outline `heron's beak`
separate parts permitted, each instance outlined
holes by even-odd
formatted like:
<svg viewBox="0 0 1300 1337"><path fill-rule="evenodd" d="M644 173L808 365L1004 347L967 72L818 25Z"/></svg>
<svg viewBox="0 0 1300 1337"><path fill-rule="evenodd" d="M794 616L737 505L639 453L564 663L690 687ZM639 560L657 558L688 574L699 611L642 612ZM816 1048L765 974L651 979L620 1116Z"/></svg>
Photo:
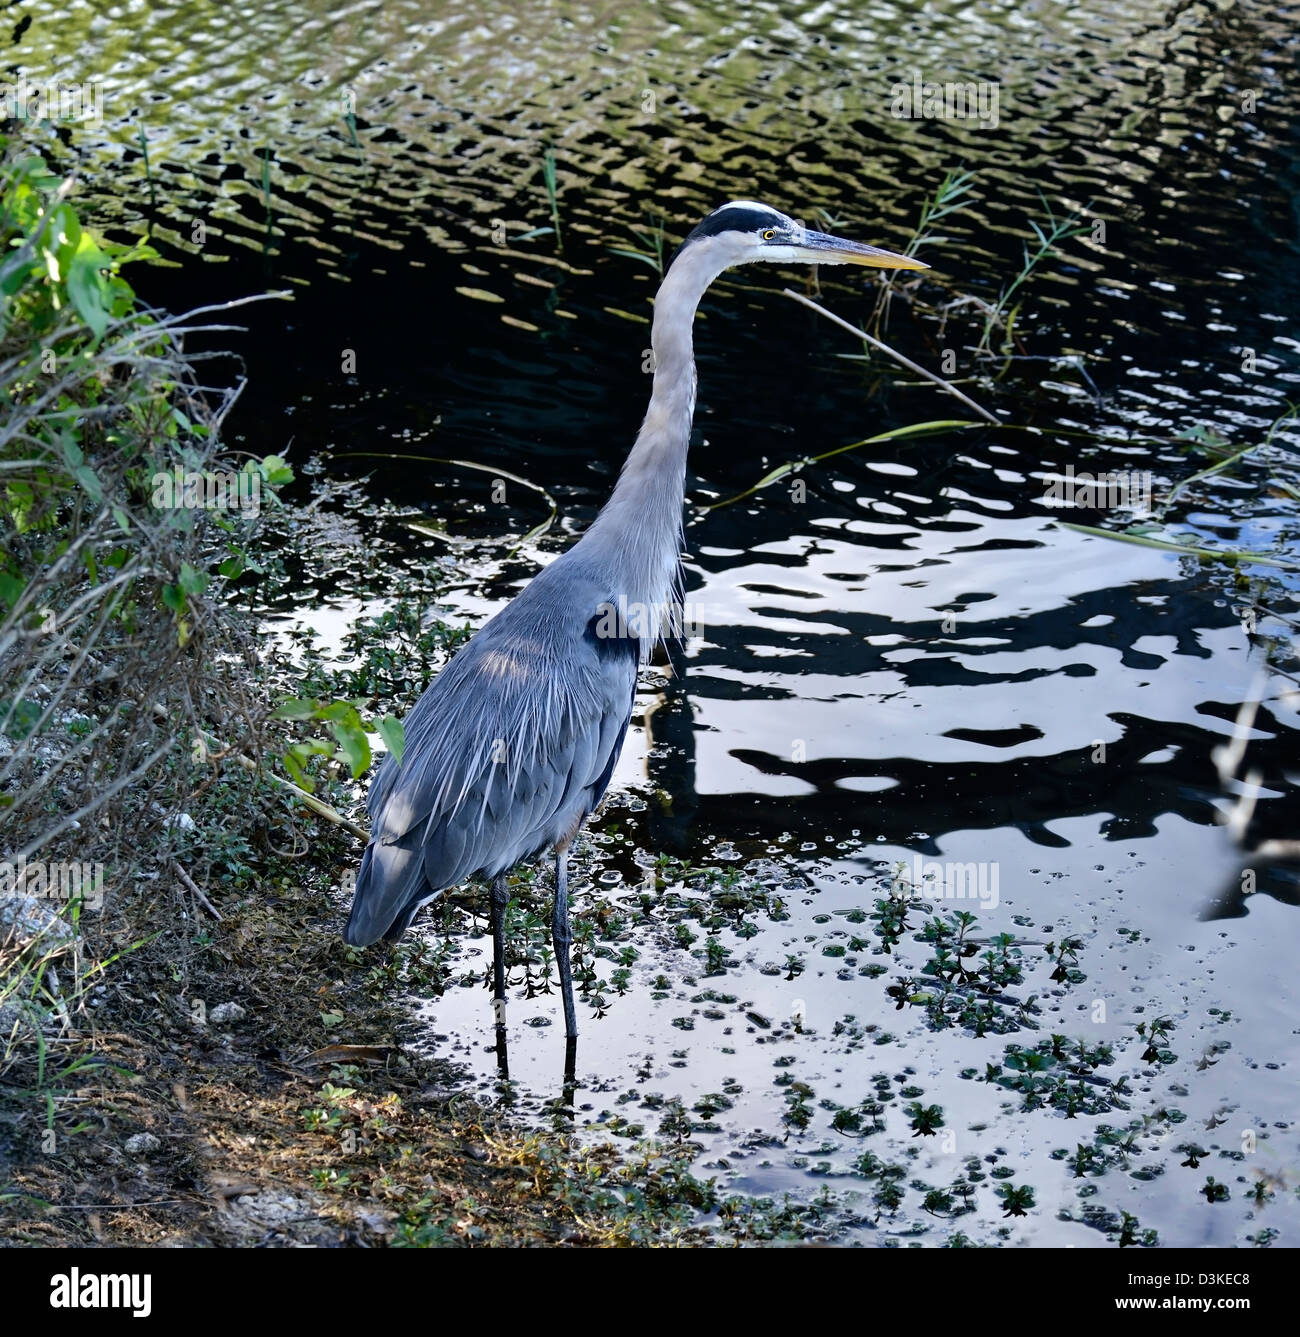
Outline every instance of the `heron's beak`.
<svg viewBox="0 0 1300 1337"><path fill-rule="evenodd" d="M798 249L802 253L800 258L808 262L826 264L850 264L884 269L927 270L929 265L914 258L818 232L805 231Z"/></svg>

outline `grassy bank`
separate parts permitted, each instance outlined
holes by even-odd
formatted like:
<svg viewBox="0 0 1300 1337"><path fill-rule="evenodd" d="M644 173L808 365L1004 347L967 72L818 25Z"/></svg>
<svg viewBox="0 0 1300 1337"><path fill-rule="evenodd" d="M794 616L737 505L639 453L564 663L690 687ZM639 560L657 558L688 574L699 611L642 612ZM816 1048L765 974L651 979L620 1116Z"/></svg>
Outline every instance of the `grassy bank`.
<svg viewBox="0 0 1300 1337"><path fill-rule="evenodd" d="M39 156L7 144L3 163L0 368L8 405L0 435L0 498L5 546L0 576L0 806L0 1237L7 1244L673 1243L712 1194L652 1146L633 1156L574 1151L564 1136L523 1136L467 1100L452 1067L404 1046L401 990L438 984L420 945L391 956L349 953L338 936L346 872L357 860L356 837L306 804L359 812L356 776L368 767L374 701L406 699L463 634L419 616L440 576L436 562L408 575L416 599L358 628L346 669L326 662L302 636L291 646L267 636L261 613L307 570L371 575L349 503L287 505L275 491L292 477L282 459L238 459L222 445L221 426L236 392L203 385L203 365L184 351L187 334L228 317L204 312L185 320L144 308L125 275L151 252L110 246L77 216L74 183L52 177Z"/></svg>

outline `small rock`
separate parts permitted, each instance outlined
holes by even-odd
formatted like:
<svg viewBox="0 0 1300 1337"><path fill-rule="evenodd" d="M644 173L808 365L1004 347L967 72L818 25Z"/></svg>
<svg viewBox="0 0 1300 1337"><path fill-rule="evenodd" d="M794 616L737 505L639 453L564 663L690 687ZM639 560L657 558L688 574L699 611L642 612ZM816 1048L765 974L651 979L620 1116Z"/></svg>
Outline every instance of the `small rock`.
<svg viewBox="0 0 1300 1337"><path fill-rule="evenodd" d="M316 1215L311 1204L287 1192L267 1190L239 1196L230 1203L231 1215L240 1216L265 1229L281 1230L302 1222L315 1219Z"/></svg>
<svg viewBox="0 0 1300 1337"><path fill-rule="evenodd" d="M39 1031L45 1031L50 1025L52 1017L48 1011L37 1007L29 1001L21 1000L17 1002L6 1002L0 1005L0 1053L10 1040L28 1042L34 1039Z"/></svg>
<svg viewBox="0 0 1300 1337"><path fill-rule="evenodd" d="M209 1021L216 1024L230 1024L239 1022L245 1019L247 1015L246 1010L236 1002L224 1002L213 1007L208 1014Z"/></svg>
<svg viewBox="0 0 1300 1337"><path fill-rule="evenodd" d="M26 949L38 944L42 952L62 951L75 939L75 932L58 911L62 903L21 891L15 895L0 896L0 940L17 949Z"/></svg>
<svg viewBox="0 0 1300 1337"><path fill-rule="evenodd" d="M391 1235L394 1230L394 1223L392 1214L375 1211L362 1211L357 1214L359 1221L374 1233L384 1236Z"/></svg>
<svg viewBox="0 0 1300 1337"><path fill-rule="evenodd" d="M146 1155L157 1151L161 1146L161 1140L152 1133L142 1132L129 1137L125 1144L125 1149L128 1154L137 1155Z"/></svg>

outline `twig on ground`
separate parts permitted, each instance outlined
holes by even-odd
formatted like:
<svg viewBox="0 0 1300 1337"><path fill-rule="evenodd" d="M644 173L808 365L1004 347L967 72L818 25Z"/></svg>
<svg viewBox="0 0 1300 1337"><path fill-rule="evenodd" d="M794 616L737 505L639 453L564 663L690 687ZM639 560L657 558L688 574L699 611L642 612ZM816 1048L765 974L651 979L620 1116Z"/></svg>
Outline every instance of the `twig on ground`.
<svg viewBox="0 0 1300 1337"><path fill-rule="evenodd" d="M177 861L171 860L171 867L181 882L210 914L218 921L222 921L223 917L220 913L211 903L202 891L181 866Z"/></svg>

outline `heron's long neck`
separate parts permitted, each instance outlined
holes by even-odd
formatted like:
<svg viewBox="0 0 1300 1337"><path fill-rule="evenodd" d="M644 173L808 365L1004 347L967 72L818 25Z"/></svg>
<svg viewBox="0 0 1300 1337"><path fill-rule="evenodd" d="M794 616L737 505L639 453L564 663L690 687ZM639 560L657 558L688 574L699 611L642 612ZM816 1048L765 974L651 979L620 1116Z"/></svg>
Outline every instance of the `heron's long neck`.
<svg viewBox="0 0 1300 1337"><path fill-rule="evenodd" d="M608 545L621 588L617 592L631 601L659 607L671 596L680 556L686 462L695 401L695 369L692 340L692 326L697 304L716 272L685 251L669 269L656 299L652 331L654 362L653 388L647 413L611 497L588 531L590 540Z"/></svg>

